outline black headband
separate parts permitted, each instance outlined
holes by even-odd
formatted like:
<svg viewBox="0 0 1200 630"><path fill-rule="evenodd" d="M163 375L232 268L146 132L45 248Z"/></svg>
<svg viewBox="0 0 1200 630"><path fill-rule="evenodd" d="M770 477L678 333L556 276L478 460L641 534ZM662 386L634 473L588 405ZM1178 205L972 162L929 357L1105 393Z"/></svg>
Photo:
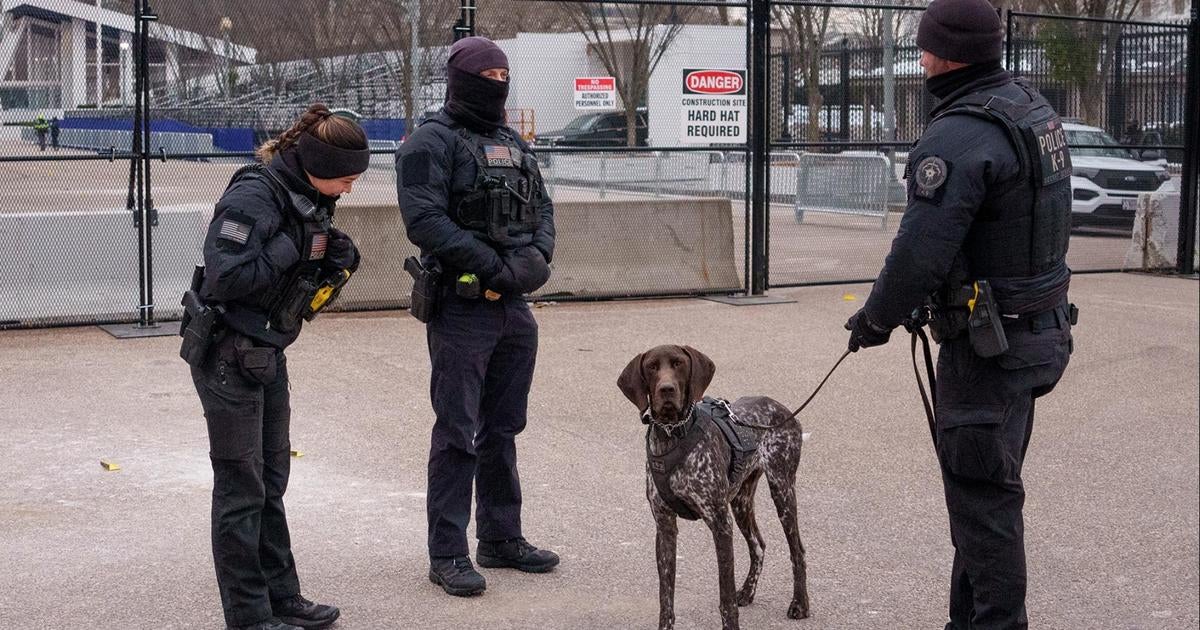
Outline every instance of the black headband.
<svg viewBox="0 0 1200 630"><path fill-rule="evenodd" d="M306 131L300 136L297 146L304 169L313 176L322 179L334 179L360 174L366 171L369 165L370 157L370 149L345 149L324 142Z"/></svg>

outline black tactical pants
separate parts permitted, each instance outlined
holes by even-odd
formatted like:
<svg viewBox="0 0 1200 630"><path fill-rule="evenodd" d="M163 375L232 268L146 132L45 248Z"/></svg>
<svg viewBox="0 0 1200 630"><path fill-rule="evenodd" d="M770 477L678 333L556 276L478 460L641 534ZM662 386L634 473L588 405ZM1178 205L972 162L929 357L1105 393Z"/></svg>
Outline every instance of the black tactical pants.
<svg viewBox="0 0 1200 630"><path fill-rule="evenodd" d="M283 350L256 348L258 362L249 361L249 368L243 367L249 339L231 331L210 350L202 369L192 368L192 376L206 416L214 481L211 519L213 554L224 615L227 625L249 625L272 617L271 600L287 598L300 592L282 499L288 483L290 464L290 409L286 360Z"/></svg>
<svg viewBox="0 0 1200 630"><path fill-rule="evenodd" d="M537 349L537 325L527 303L520 299L466 300L448 291L426 330L432 366L431 399L436 418L432 433L428 473L427 514L430 557L468 556L466 529L470 519L473 483L476 491L476 538L489 541L521 537L521 491L517 468L515 437L524 429Z"/></svg>
<svg viewBox="0 0 1200 630"><path fill-rule="evenodd" d="M1065 308L1050 317L1049 327L1037 330L1024 320L1005 325L1011 349L999 357L982 359L971 349L966 335L943 344L937 362L937 452L942 472L954 553L947 630L1023 629L1028 626L1025 606L1026 574L1022 512L1025 495L1020 472L1033 427L1035 399L1050 392L1063 374L1073 348Z"/></svg>

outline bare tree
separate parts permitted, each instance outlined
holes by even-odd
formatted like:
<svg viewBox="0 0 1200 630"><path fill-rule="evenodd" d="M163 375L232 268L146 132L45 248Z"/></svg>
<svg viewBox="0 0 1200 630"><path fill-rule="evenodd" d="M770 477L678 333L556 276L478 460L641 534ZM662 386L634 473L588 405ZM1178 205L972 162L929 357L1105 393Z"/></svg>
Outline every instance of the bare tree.
<svg viewBox="0 0 1200 630"><path fill-rule="evenodd" d="M1116 61L1117 44L1123 29L1122 24L1116 23L1040 20L1035 22L1036 36L1049 62L1051 77L1072 87L1078 95L1084 119L1093 125L1103 126L1103 117L1110 77ZM1062 15L1077 15L1122 21L1131 19L1142 0L1025 0L1020 8Z"/></svg>
<svg viewBox="0 0 1200 630"><path fill-rule="evenodd" d="M398 96L401 100L403 115L411 128L424 110L433 104L434 95L421 93L428 90L433 79L441 75L445 59L446 48L452 41L452 26L458 14L458 6L443 0L367 0L365 10L371 11L379 27L379 34L394 52L381 55L381 61L401 86Z"/></svg>
<svg viewBox="0 0 1200 630"><path fill-rule="evenodd" d="M595 54L607 72L615 78L615 86L623 104L627 127L627 146L636 146L637 108L646 101L650 76L679 33L684 23L694 17L696 7L656 5L616 5L561 3L556 8L588 41L590 51Z"/></svg>
<svg viewBox="0 0 1200 630"><path fill-rule="evenodd" d="M882 9L868 5L852 9L847 19L848 31L865 44L876 46L881 46L884 40L885 14ZM913 36L920 17L921 11L895 10L893 14L891 28L893 41L905 39ZM918 6L913 0L900 0L889 4Z"/></svg>
<svg viewBox="0 0 1200 630"><path fill-rule="evenodd" d="M823 99L820 90L821 55L829 28L831 8L811 6L773 6L774 19L783 25L784 43L784 53L794 60L792 68L799 68L803 74L807 100L806 140L818 142L820 134L819 122ZM785 77L788 85L792 85L793 77Z"/></svg>

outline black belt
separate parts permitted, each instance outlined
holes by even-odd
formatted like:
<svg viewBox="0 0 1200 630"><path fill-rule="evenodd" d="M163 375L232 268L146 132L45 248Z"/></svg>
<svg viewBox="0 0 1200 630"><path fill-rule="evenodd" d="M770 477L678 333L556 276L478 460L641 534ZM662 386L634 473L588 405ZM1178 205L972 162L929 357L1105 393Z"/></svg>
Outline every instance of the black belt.
<svg viewBox="0 0 1200 630"><path fill-rule="evenodd" d="M1030 315L1024 315L1014 318L1005 316L1005 326L1028 326L1030 330L1036 334L1044 330L1055 329L1060 329L1076 322L1078 310L1072 304L1064 304L1049 310Z"/></svg>

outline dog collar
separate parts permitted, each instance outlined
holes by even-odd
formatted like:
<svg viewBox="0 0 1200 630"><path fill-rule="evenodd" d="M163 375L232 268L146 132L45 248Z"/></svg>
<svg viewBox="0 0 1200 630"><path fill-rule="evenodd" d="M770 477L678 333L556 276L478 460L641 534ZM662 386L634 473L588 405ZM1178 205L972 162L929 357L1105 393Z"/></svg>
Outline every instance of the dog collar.
<svg viewBox="0 0 1200 630"><path fill-rule="evenodd" d="M664 433L667 437L681 437L687 434L693 424L696 405L693 402L689 407L684 419L680 422L671 424L665 423L655 418L649 405L641 414L641 419L644 424L649 425L658 429Z"/></svg>

